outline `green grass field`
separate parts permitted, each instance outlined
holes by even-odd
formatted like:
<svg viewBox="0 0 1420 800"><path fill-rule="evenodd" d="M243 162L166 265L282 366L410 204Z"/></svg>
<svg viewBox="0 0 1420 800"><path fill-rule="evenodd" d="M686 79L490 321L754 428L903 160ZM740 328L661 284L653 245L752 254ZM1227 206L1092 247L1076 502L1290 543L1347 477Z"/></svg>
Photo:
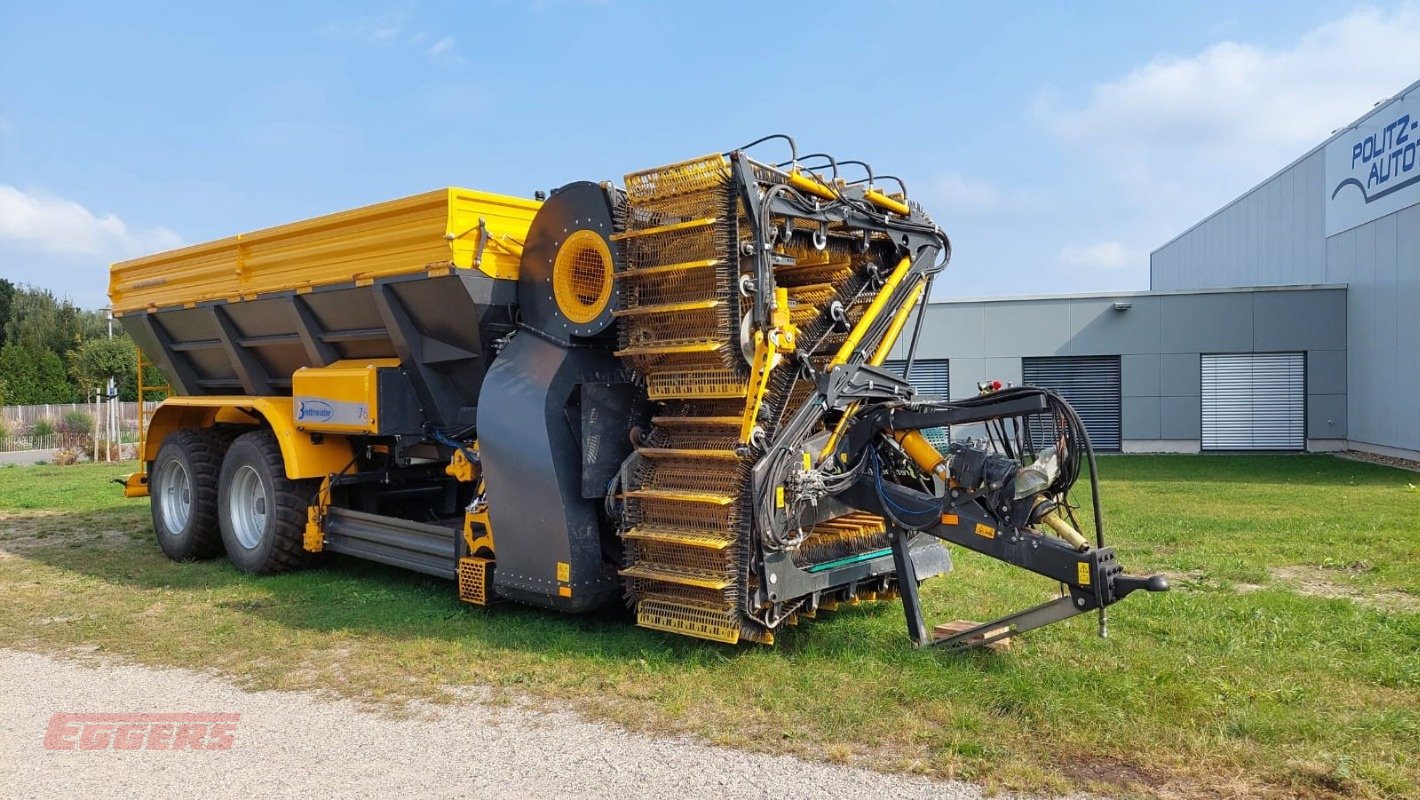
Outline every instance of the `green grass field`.
<svg viewBox="0 0 1420 800"><path fill-rule="evenodd" d="M0 646L48 652L101 652L135 662L216 670L249 687L322 690L397 709L405 699L452 700L472 683L493 687L496 698L525 697L641 729L687 733L726 745L896 770L969 778L993 787L1044 790L1084 788L1138 796L1420 797L1420 493L1416 474L1324 456L1130 457L1102 459L1103 493L1111 542L1131 572L1167 571L1176 590L1162 595L1137 594L1112 610L1110 639L1099 640L1090 615L1029 634L1007 652L957 655L910 648L898 604L868 604L824 615L785 633L776 647L728 647L637 629L621 610L575 618L504 604L485 609L461 605L446 582L339 558L311 571L262 579L242 575L220 560L193 565L167 562L153 543L146 501L126 501L108 480L132 467L106 465L0 469ZM1055 588L1030 575L968 553L955 552L957 572L923 587L928 620L985 619L1045 599Z"/></svg>

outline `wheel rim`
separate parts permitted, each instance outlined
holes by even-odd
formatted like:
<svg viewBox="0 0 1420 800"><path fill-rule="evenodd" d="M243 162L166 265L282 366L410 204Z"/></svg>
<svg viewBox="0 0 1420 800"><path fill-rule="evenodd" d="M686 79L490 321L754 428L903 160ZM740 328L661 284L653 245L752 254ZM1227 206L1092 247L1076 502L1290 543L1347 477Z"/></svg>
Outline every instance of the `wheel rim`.
<svg viewBox="0 0 1420 800"><path fill-rule="evenodd" d="M231 527L239 544L246 549L256 549L264 536L268 512L266 491L260 476L252 466L241 466L233 477L229 491L228 516Z"/></svg>
<svg viewBox="0 0 1420 800"><path fill-rule="evenodd" d="M164 464L159 481L158 502L168 535L178 535L185 529L191 514L193 488L190 475L180 460L173 458Z"/></svg>

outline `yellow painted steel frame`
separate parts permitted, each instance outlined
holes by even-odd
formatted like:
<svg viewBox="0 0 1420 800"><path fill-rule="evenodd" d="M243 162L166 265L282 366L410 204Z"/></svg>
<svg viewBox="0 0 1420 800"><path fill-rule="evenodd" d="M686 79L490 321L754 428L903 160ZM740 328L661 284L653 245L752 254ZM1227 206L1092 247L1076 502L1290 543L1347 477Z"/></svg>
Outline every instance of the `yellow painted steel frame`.
<svg viewBox="0 0 1420 800"><path fill-rule="evenodd" d="M493 529L489 520L487 503L483 503L473 511L465 512L464 539L470 553L476 554L484 550L490 555L496 554L494 542ZM478 532L478 526L482 526L482 533Z"/></svg>
<svg viewBox="0 0 1420 800"><path fill-rule="evenodd" d="M894 437L920 468L945 480L949 477L946 460L920 430L895 431ZM886 359L906 323L907 319L922 297L925 287L923 282L914 287L907 303L898 310L886 334L875 351L870 363L876 366L882 364Z"/></svg>
<svg viewBox="0 0 1420 800"><path fill-rule="evenodd" d="M873 322L881 313L891 295L898 287L910 267L910 259L904 258L894 270L885 284L831 362L831 366L846 362L852 355ZM885 361L913 310L922 297L925 285L919 282L912 290L907 301L898 309L885 334L878 343L868 363L873 366L879 366ZM857 403L853 403L845 411L820 454L820 460L833 452L840 437L857 408Z"/></svg>
<svg viewBox="0 0 1420 800"><path fill-rule="evenodd" d="M910 257L904 257L894 269L879 292L848 336L831 362L830 367L848 362L861 343L863 338L891 299L899 285L910 269L911 261Z"/></svg>
<svg viewBox="0 0 1420 800"><path fill-rule="evenodd" d="M339 472L350 462L353 451L348 437L336 434L324 434L316 436L298 431L293 418L293 405L291 397L213 396L175 396L163 401L153 413L143 444L142 461L153 461L167 434L184 427L206 428L219 423L258 425L264 422L272 429L280 446L287 477L294 480L323 477Z"/></svg>
<svg viewBox="0 0 1420 800"><path fill-rule="evenodd" d="M445 468L445 474L463 483L472 483L481 476L481 466L471 460L460 450L455 450L449 463Z"/></svg>
<svg viewBox="0 0 1420 800"><path fill-rule="evenodd" d="M315 502L307 508L308 517L303 536L303 549L309 552L322 552L324 542L324 523L327 510L331 503L331 481L332 475L328 474L322 481Z"/></svg>
<svg viewBox="0 0 1420 800"><path fill-rule="evenodd" d="M126 475L123 480L124 494L124 498L132 498L147 497L150 495L148 483L148 476L145 470Z"/></svg>
<svg viewBox="0 0 1420 800"><path fill-rule="evenodd" d="M771 315L771 327L768 332L758 331L754 332L755 351L749 386L749 400L741 422L740 439L741 443L748 443L754 430L768 385L769 376L782 359L784 353L796 350L797 329L790 321L789 301L787 289L775 288L775 306Z"/></svg>
<svg viewBox="0 0 1420 800"><path fill-rule="evenodd" d="M464 538L470 554L476 555L484 551L490 556L496 556L493 530L488 512L488 506L486 502L477 505L473 511L465 512ZM478 489L481 496L483 490L483 484L481 480ZM479 527L483 530L480 534Z"/></svg>
<svg viewBox="0 0 1420 800"><path fill-rule="evenodd" d="M141 350L136 350L137 397L138 395L137 412L139 451L143 450L148 428L145 400L150 390L162 390L165 394L171 392L171 388L165 381L160 385L147 385L144 381L145 368L150 365ZM146 471L146 461L140 461L140 471L126 476L123 480L125 498L149 497L148 477Z"/></svg>
<svg viewBox="0 0 1420 800"><path fill-rule="evenodd" d="M875 189L870 189L865 192L866 199L883 209L905 217L910 215L911 210L907 203L885 194Z"/></svg>
<svg viewBox="0 0 1420 800"><path fill-rule="evenodd" d="M453 269L477 269L492 278L514 280L519 276L521 251L532 220L542 204L538 201L454 187L447 188L235 236L114 264L110 271L109 296L116 315L216 300L237 301L290 289L301 293L325 285L367 285L382 277L418 273L446 274Z"/></svg>
<svg viewBox="0 0 1420 800"><path fill-rule="evenodd" d="M838 193L815 175L795 170L788 174L789 184L795 188L823 199L832 200L837 199Z"/></svg>

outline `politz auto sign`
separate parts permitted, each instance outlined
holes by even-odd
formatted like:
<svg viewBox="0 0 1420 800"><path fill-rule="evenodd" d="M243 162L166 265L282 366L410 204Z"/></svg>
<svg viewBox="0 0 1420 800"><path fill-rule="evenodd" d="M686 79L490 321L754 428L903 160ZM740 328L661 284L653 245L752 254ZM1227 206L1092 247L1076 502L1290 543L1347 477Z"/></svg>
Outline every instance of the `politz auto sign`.
<svg viewBox="0 0 1420 800"><path fill-rule="evenodd" d="M1378 108L1357 125L1329 142L1326 148L1326 236L1331 236L1420 202L1420 86Z"/></svg>

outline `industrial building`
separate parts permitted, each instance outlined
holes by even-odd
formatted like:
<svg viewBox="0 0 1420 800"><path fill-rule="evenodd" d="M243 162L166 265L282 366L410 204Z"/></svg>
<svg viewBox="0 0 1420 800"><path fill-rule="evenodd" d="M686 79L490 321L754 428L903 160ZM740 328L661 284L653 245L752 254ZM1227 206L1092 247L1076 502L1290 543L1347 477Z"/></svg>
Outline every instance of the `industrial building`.
<svg viewBox="0 0 1420 800"><path fill-rule="evenodd" d="M1055 387L1080 408L1099 449L1146 452L1357 450L1420 460L1420 163L1420 85L1419 80L1230 203L1151 253L1150 291L1042 297L954 300L930 304L912 378L959 396L976 392L976 382L990 379Z"/></svg>

